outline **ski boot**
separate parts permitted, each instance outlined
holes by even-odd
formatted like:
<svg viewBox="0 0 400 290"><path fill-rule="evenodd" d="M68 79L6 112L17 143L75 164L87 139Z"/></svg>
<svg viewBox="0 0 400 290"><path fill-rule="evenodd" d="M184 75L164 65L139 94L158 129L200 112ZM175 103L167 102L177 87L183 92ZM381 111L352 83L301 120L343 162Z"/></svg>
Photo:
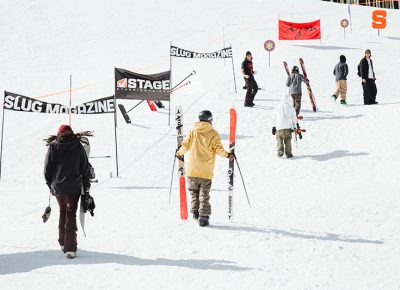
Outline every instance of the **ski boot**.
<svg viewBox="0 0 400 290"><path fill-rule="evenodd" d="M290 153L289 153L287 154L286 155L287 158L292 158L294 156Z"/></svg>
<svg viewBox="0 0 400 290"><path fill-rule="evenodd" d="M209 216L200 216L199 222L199 226L202 227L208 226L209 224Z"/></svg>
<svg viewBox="0 0 400 290"><path fill-rule="evenodd" d="M278 151L277 155L278 157L282 157L283 156L283 152L282 151Z"/></svg>
<svg viewBox="0 0 400 290"><path fill-rule="evenodd" d="M336 95L332 95L332 97L331 95L332 101L336 101L337 100L337 96Z"/></svg>
<svg viewBox="0 0 400 290"><path fill-rule="evenodd" d="M348 105L347 104L346 100L342 100L341 99L340 104L344 105Z"/></svg>
<svg viewBox="0 0 400 290"><path fill-rule="evenodd" d="M193 214L193 218L194 220L198 220L199 218L199 212L197 211L193 211L192 214Z"/></svg>
<svg viewBox="0 0 400 290"><path fill-rule="evenodd" d="M76 258L77 254L76 256L76 252L65 252L65 257L69 259L73 259Z"/></svg>

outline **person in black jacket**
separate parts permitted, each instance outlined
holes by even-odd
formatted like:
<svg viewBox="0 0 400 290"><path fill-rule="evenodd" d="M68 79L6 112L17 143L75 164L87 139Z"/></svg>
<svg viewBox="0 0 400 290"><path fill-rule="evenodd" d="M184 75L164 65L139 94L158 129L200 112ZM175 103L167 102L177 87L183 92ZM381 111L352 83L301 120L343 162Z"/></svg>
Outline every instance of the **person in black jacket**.
<svg viewBox="0 0 400 290"><path fill-rule="evenodd" d="M366 105L379 104L376 101L377 90L375 82L376 79L374 71L373 64L371 57L371 52L368 48L365 52L365 56L360 62L360 75L362 79L363 94L364 100L364 104Z"/></svg>
<svg viewBox="0 0 400 290"><path fill-rule="evenodd" d="M246 54L244 61L242 63L241 69L246 83L245 88L247 88L244 105L246 107L252 107L255 105L253 101L258 90L258 86L254 78L254 74L256 73L253 69L252 56L250 51L247 51Z"/></svg>
<svg viewBox="0 0 400 290"><path fill-rule="evenodd" d="M76 214L79 199L82 187L88 192L90 185L90 165L85 150L81 143L80 135L74 133L70 126L66 125L61 125L58 131L57 138L48 138L48 149L45 161L44 175L46 183L50 190L51 194L55 196L60 207L59 226L59 243L67 258L75 258L77 249L77 237L76 233L77 229Z"/></svg>

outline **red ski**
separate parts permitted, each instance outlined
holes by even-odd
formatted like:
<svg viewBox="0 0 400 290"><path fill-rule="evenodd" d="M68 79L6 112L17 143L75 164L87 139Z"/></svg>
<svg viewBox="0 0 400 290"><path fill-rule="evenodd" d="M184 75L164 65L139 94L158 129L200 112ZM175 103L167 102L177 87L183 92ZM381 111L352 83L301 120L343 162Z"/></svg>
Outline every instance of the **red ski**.
<svg viewBox="0 0 400 290"><path fill-rule="evenodd" d="M233 201L234 179L234 160L230 161L229 160L228 179L229 184L228 187L228 217L232 222L233 216ZM236 133L237 114L234 108L230 108L230 127L229 148L230 152L234 154L235 145Z"/></svg>
<svg viewBox="0 0 400 290"><path fill-rule="evenodd" d="M155 103L153 102L155 101L150 100L146 100L152 112L153 111L157 111L157 108Z"/></svg>
<svg viewBox="0 0 400 290"><path fill-rule="evenodd" d="M310 99L312 107L312 109L315 113L317 110L317 108L315 98L312 91L307 74L305 67L304 62L302 58L299 59L299 60L302 70L306 84L307 89Z"/></svg>
<svg viewBox="0 0 400 290"><path fill-rule="evenodd" d="M178 169L179 180L180 196L180 215L182 220L187 220L188 216L188 212L186 192L185 173L184 163L184 159L182 157L182 160L179 160ZM183 140L182 128L183 126L183 111L180 105L175 108L175 115L177 135L177 144L178 148L180 147Z"/></svg>

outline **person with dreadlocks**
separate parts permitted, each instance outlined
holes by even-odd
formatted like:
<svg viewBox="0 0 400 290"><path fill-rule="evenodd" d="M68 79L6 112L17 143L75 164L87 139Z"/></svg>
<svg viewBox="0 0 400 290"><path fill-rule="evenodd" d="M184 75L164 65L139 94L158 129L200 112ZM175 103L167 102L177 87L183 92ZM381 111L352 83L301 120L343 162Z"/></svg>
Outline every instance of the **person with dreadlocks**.
<svg viewBox="0 0 400 290"><path fill-rule="evenodd" d="M85 192L88 192L90 188L90 164L86 153L82 144L89 144L87 136L93 136L91 132L86 132L75 134L70 126L66 125L61 125L56 136L51 136L45 140L48 147L47 154L45 160L44 173L45 181L49 188L52 195L56 197L60 209L59 224L59 237L58 241L62 250L67 258L75 258L77 250L77 229L76 214L82 186Z"/></svg>

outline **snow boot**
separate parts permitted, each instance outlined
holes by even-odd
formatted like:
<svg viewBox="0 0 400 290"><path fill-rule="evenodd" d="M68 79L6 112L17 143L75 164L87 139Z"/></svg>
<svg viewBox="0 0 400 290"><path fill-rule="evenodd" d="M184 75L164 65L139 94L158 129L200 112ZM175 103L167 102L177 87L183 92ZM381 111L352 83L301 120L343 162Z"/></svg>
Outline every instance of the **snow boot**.
<svg viewBox="0 0 400 290"><path fill-rule="evenodd" d="M209 224L209 216L200 216L199 222L199 226L202 227L208 226Z"/></svg>
<svg viewBox="0 0 400 290"><path fill-rule="evenodd" d="M341 99L340 104L345 105L347 105L346 100L342 100Z"/></svg>
<svg viewBox="0 0 400 290"><path fill-rule="evenodd" d="M65 257L69 259L73 259L76 258L76 252L66 252L65 255Z"/></svg>
<svg viewBox="0 0 400 290"><path fill-rule="evenodd" d="M286 154L287 159L288 158L292 158L294 156L290 153L288 154Z"/></svg>
<svg viewBox="0 0 400 290"><path fill-rule="evenodd" d="M332 95L331 97L333 101L336 101L337 100L337 96L336 95Z"/></svg>
<svg viewBox="0 0 400 290"><path fill-rule="evenodd" d="M282 157L283 156L283 152L282 151L278 151L277 155L278 157Z"/></svg>
<svg viewBox="0 0 400 290"><path fill-rule="evenodd" d="M192 215L193 213L193 218L194 220L198 220L199 218L199 212L197 211L193 211Z"/></svg>

